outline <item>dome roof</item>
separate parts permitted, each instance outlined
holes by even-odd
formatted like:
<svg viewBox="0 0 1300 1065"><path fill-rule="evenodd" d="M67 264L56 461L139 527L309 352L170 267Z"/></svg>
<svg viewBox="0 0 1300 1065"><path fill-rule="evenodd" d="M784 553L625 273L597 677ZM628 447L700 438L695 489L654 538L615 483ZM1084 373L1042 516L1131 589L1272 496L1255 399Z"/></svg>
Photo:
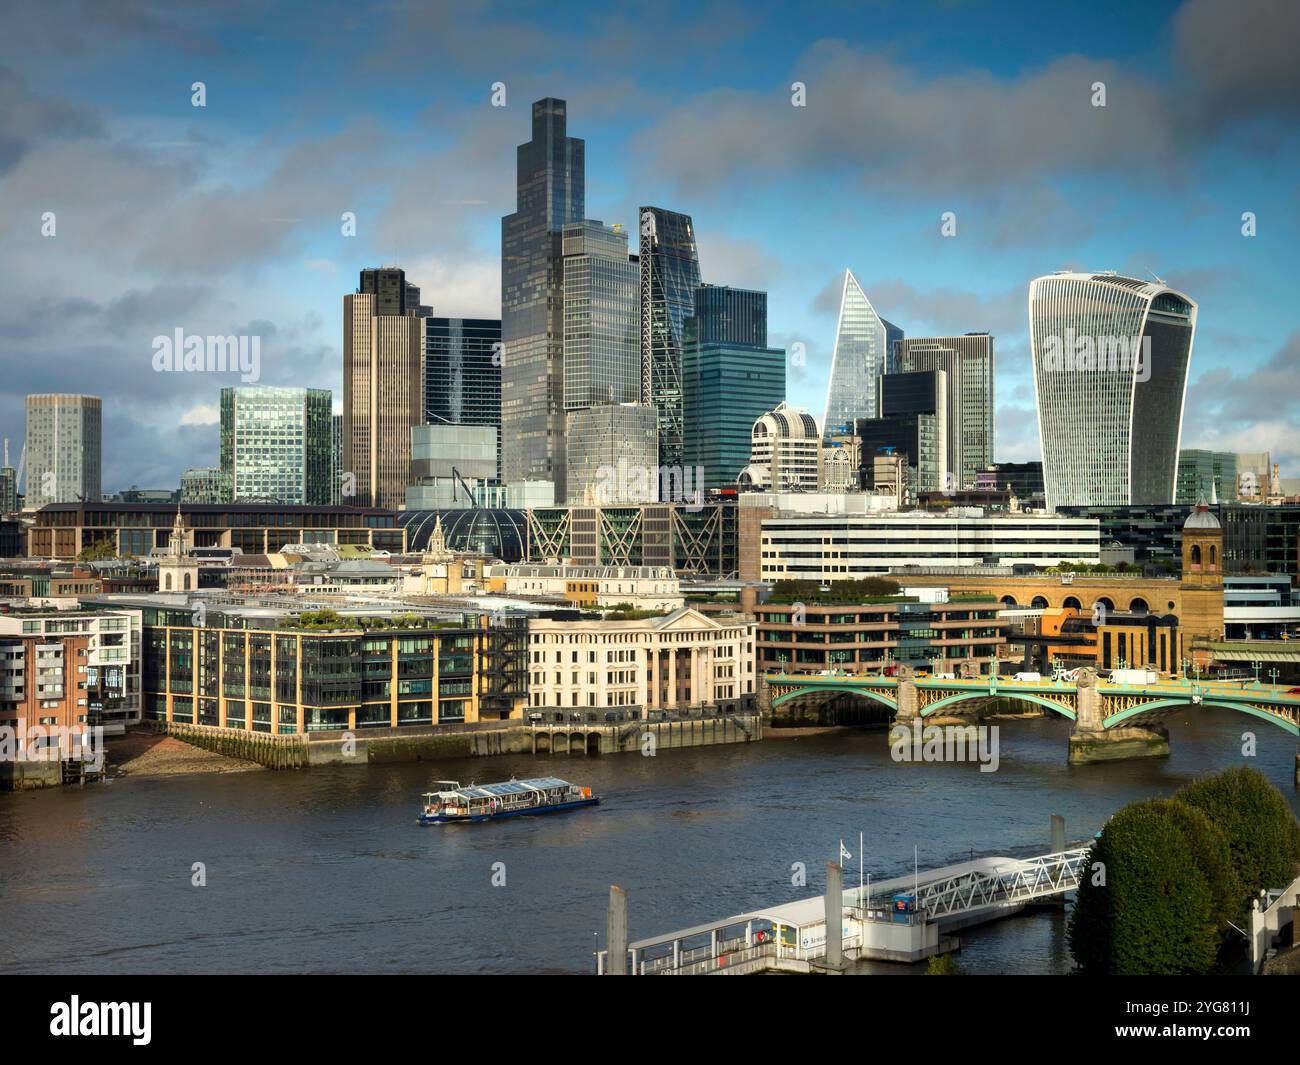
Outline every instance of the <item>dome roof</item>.
<svg viewBox="0 0 1300 1065"><path fill-rule="evenodd" d="M398 514L398 522L408 528L408 548L413 551L425 551L440 520L446 547L453 552L490 555L508 563L521 562L527 554L528 531L527 515L523 510L505 509L464 508L448 510L405 511Z"/></svg>
<svg viewBox="0 0 1300 1065"><path fill-rule="evenodd" d="M1198 501L1183 525L1183 529L1192 529L1217 530L1221 528L1221 524L1219 520L1209 509L1208 505L1202 496Z"/></svg>

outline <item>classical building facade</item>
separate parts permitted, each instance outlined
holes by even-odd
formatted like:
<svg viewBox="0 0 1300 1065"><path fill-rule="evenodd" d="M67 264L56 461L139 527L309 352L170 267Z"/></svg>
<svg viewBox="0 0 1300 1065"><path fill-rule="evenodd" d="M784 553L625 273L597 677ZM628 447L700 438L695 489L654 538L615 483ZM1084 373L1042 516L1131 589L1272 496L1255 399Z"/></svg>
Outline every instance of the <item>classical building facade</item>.
<svg viewBox="0 0 1300 1065"><path fill-rule="evenodd" d="M666 615L637 620L568 621L533 619L529 626L530 703L533 709L637 709L648 712L706 706L738 706L751 702L755 694L754 623L752 616L736 614L703 614L688 607Z"/></svg>

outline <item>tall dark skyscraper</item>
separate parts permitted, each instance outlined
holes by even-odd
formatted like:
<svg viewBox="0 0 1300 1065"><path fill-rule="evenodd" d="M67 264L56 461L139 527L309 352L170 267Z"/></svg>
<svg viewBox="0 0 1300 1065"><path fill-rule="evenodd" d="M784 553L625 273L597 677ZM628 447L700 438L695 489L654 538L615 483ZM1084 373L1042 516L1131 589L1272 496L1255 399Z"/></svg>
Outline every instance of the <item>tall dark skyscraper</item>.
<svg viewBox="0 0 1300 1065"><path fill-rule="evenodd" d="M508 482L536 479L555 481L557 499L564 499L565 439L565 410L563 390L563 261L562 232L565 225L585 218L585 142L566 135L566 103L549 97L532 104L532 139L517 148L517 212L502 218L502 341L501 410L503 479Z"/></svg>
<svg viewBox="0 0 1300 1065"><path fill-rule="evenodd" d="M425 320L424 381L424 418L427 423L494 426L497 430L498 468L500 463L501 437L501 365L494 356L501 339L501 320L467 319L432 317Z"/></svg>
<svg viewBox="0 0 1300 1065"><path fill-rule="evenodd" d="M701 282L693 223L689 216L654 207L640 208L640 244L642 403L658 410L660 466L683 466L682 358L686 319L695 313L695 292Z"/></svg>
<svg viewBox="0 0 1300 1065"><path fill-rule="evenodd" d="M785 400L785 350L767 348L767 293L760 291L705 285L695 291L695 314L686 320L682 367L683 417L683 466L702 468L704 488L734 487L738 475L750 462L754 422Z"/></svg>

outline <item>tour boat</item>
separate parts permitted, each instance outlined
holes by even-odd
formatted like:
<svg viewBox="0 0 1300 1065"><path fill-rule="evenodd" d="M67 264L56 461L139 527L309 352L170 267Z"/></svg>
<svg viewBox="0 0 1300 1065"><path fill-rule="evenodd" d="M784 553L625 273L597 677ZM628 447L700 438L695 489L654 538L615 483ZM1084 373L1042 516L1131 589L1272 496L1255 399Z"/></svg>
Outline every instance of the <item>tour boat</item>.
<svg viewBox="0 0 1300 1065"><path fill-rule="evenodd" d="M593 795L590 788L575 785L561 779L548 777L463 787L456 781L437 781L438 789L424 794L419 820L420 824L437 824L457 822L477 822L517 816L558 812L599 804L599 798Z"/></svg>

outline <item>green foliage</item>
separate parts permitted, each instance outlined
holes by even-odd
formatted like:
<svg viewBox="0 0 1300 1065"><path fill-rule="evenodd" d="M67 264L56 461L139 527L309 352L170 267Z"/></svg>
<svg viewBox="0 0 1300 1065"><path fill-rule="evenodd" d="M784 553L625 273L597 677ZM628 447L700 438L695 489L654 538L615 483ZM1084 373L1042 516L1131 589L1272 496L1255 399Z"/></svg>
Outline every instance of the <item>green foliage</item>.
<svg viewBox="0 0 1300 1065"><path fill-rule="evenodd" d="M933 955L928 959L926 975L965 975L963 971L958 964L954 954L944 954L942 955Z"/></svg>
<svg viewBox="0 0 1300 1065"><path fill-rule="evenodd" d="M821 582L810 580L781 580L774 583L770 601L782 603L802 602L835 603L862 603L895 597L900 594L900 586L896 581L881 577L870 577L857 580L831 582L823 592Z"/></svg>
<svg viewBox="0 0 1300 1065"><path fill-rule="evenodd" d="M1296 877L1296 865L1300 860L1300 826L1282 794L1258 770L1238 767L1190 783L1177 794L1176 798L1203 811L1226 836L1234 869L1244 898L1234 912L1239 916L1244 913L1245 899L1266 888L1283 886Z"/></svg>
<svg viewBox="0 0 1300 1065"><path fill-rule="evenodd" d="M1112 818L1090 850L1067 933L1074 960L1085 973L1205 973L1214 963L1217 949L1230 923L1242 923L1249 899L1264 888L1284 886L1294 878L1300 858L1300 826L1282 794L1257 769L1233 768L1188 784L1172 800L1155 800L1127 806ZM1095 885L1093 867L1097 861L1105 865L1105 885Z"/></svg>
<svg viewBox="0 0 1300 1065"><path fill-rule="evenodd" d="M110 540L100 540L78 553L77 561L105 561L114 559L118 557Z"/></svg>
<svg viewBox="0 0 1300 1065"><path fill-rule="evenodd" d="M323 609L318 611L309 611L301 613L292 627L303 628L313 630L324 630L341 628L344 623L342 618L335 610Z"/></svg>
<svg viewBox="0 0 1300 1065"><path fill-rule="evenodd" d="M1122 975L1207 973L1215 962L1218 942L1216 910L1221 903L1209 878L1190 856L1199 848L1214 849L1214 836L1199 822L1171 809L1173 802L1158 800L1130 805L1115 814L1093 845L1083 870L1077 898L1068 926L1068 939L1075 961L1085 973ZM1104 866L1104 884L1097 884L1096 862Z"/></svg>
<svg viewBox="0 0 1300 1065"><path fill-rule="evenodd" d="M620 602L605 610L604 617L608 620L640 620L653 617L663 617L666 611L658 610L637 608L632 603Z"/></svg>

